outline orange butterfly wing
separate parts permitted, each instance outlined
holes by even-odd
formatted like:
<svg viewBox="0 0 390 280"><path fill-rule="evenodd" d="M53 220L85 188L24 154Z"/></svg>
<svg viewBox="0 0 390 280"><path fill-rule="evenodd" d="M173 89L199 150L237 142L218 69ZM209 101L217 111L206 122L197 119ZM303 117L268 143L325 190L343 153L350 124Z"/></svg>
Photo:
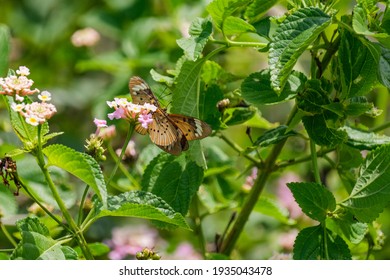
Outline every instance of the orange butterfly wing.
<svg viewBox="0 0 390 280"><path fill-rule="evenodd" d="M169 119L183 132L183 134L188 141L193 140L202 139L210 135L212 131L211 127L206 123L196 118L182 115L174 114L168 114Z"/></svg>
<svg viewBox="0 0 390 280"><path fill-rule="evenodd" d="M147 130L138 123L135 128L137 132L143 135L148 132L152 142L165 151L174 155L178 155L183 151L187 150L189 146L188 141L191 140L201 139L211 134L211 127L206 123L196 118L175 114L167 114L160 106L147 83L140 77L135 76L130 79L129 84L130 93L134 104L138 104L142 105L146 103L152 104L158 108L152 115L153 121L149 126Z"/></svg>

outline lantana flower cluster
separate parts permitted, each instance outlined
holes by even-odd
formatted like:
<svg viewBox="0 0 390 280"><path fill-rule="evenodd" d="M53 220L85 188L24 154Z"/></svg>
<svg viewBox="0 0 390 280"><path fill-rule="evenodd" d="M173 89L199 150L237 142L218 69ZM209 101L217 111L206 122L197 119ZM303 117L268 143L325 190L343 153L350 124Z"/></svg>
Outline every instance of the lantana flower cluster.
<svg viewBox="0 0 390 280"><path fill-rule="evenodd" d="M147 103L141 105L130 102L125 98L115 98L114 101L107 101L108 106L114 109L113 113L108 114L108 118L111 120L116 119L124 119L130 121L137 120L141 124L144 129L148 128L148 125L153 122L152 113L157 110L157 106Z"/></svg>
<svg viewBox="0 0 390 280"><path fill-rule="evenodd" d="M0 78L0 85L1 87L0 94L14 96L15 102L11 104L11 108L15 111L18 112L25 118L26 122L34 126L42 124L52 117L56 112L56 108L53 104L49 103L51 96L50 92L46 91L42 91L38 96L40 102L24 103L24 97L30 95L41 92L37 89L31 89L34 82L26 76L30 75L30 71L26 66L22 66L16 71L16 75L11 75L5 78Z"/></svg>

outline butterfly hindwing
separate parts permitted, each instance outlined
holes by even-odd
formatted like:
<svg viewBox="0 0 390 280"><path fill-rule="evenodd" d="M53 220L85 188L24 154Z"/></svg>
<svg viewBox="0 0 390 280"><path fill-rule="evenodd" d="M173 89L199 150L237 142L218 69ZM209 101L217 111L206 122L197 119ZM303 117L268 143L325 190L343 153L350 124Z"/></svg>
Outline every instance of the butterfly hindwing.
<svg viewBox="0 0 390 280"><path fill-rule="evenodd" d="M206 123L196 118L182 115L174 114L168 114L169 119L183 132L183 134L187 140L195 140L204 138L211 134L212 130L210 126Z"/></svg>

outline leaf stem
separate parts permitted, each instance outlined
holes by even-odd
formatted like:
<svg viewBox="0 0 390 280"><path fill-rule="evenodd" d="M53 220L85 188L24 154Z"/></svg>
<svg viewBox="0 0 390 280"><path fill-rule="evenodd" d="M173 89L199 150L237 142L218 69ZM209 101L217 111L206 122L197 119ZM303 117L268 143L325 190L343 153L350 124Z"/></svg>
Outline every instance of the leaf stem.
<svg viewBox="0 0 390 280"><path fill-rule="evenodd" d="M1 221L0 222L0 226L1 230L5 236L10 242L14 247L17 247L17 243L12 236L8 231Z"/></svg>
<svg viewBox="0 0 390 280"><path fill-rule="evenodd" d="M78 227L81 225L83 218L83 211L84 205L89 189L89 185L86 185L86 186L83 193L82 198L80 202L78 217L78 219L77 223Z"/></svg>
<svg viewBox="0 0 390 280"><path fill-rule="evenodd" d="M130 122L125 141L124 142L119 158L117 158L116 163L113 169L109 178L106 183L107 187L111 181L116 173L117 170L124 156L126 149L131 138L135 128L135 124L134 122Z"/></svg>
<svg viewBox="0 0 390 280"><path fill-rule="evenodd" d="M317 184L322 184L320 176L320 174L318 166L318 160L317 155L316 146L313 140L311 139L310 138L310 143L311 159L313 167L313 171L315 180Z"/></svg>
<svg viewBox="0 0 390 280"><path fill-rule="evenodd" d="M38 143L36 157L37 162L39 166L42 171L46 181L51 191L53 196L57 203L64 217L72 231L75 235L77 241L86 259L94 259L88 247L83 235L80 231L61 198L57 189L53 182L45 162L43 155L42 147L41 134L41 130L42 126L38 124Z"/></svg>
<svg viewBox="0 0 390 280"><path fill-rule="evenodd" d="M200 250L204 259L206 258L206 244L203 232L203 230L201 218L199 211L199 199L198 194L195 194L192 200L190 210L190 214L194 222L195 226L194 232L198 237Z"/></svg>
<svg viewBox="0 0 390 280"><path fill-rule="evenodd" d="M222 242L221 253L226 255L230 255L235 246L236 243L253 209L257 202L260 195L264 188L268 178L271 174L275 167L275 163L287 140L287 138L274 145L266 159L265 158L263 169L262 167L261 172L255 181L253 186L242 207L241 211L238 215L231 229L228 233L223 243ZM286 125L289 125L297 111L297 106L294 106L287 121L286 120Z"/></svg>

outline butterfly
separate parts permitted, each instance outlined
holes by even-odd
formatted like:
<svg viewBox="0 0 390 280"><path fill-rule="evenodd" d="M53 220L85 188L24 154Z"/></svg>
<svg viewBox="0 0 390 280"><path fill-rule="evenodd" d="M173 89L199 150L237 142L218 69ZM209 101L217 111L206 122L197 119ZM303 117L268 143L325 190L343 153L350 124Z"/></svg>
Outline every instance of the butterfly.
<svg viewBox="0 0 390 280"><path fill-rule="evenodd" d="M173 155L178 155L189 148L188 141L200 139L204 138L211 134L212 130L208 124L196 118L184 115L167 113L166 110L162 109L157 99L146 82L141 77L135 76L130 78L129 85L130 92L134 104L142 105L148 103L158 107L152 114L153 122L146 128L142 127L141 124L137 124L135 128L137 132L143 135L149 133L151 141L164 151Z"/></svg>

